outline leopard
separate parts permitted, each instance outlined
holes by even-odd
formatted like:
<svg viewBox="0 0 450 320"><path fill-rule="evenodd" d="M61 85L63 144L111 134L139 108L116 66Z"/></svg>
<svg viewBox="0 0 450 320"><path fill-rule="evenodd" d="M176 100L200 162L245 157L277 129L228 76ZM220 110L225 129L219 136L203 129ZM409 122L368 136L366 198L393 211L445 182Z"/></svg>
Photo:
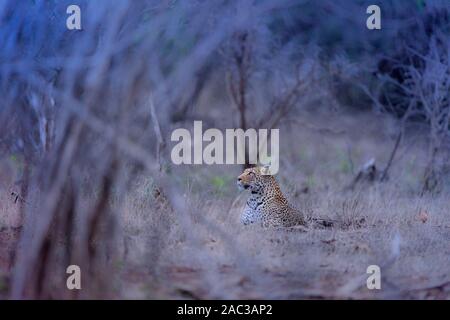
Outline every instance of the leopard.
<svg viewBox="0 0 450 320"><path fill-rule="evenodd" d="M308 218L298 209L291 204L283 193L274 175L270 174L268 166L256 166L247 168L237 178L237 185L240 190L246 190L250 191L250 195L246 202L245 207L241 215L240 220L243 225L258 224L265 228L283 228L298 227L306 229L311 226L311 222L324 227L332 227L333 222L322 219L312 219Z"/></svg>

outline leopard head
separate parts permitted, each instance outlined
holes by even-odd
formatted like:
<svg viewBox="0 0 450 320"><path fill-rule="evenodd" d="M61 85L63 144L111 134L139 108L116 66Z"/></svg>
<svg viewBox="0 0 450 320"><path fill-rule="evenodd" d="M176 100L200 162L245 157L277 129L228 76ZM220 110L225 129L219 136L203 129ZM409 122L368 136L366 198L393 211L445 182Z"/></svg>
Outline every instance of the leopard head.
<svg viewBox="0 0 450 320"><path fill-rule="evenodd" d="M274 181L274 177L267 172L267 167L253 167L245 169L243 173L237 177L237 185L240 190L247 189L253 192L259 192L264 189L267 185L271 185Z"/></svg>

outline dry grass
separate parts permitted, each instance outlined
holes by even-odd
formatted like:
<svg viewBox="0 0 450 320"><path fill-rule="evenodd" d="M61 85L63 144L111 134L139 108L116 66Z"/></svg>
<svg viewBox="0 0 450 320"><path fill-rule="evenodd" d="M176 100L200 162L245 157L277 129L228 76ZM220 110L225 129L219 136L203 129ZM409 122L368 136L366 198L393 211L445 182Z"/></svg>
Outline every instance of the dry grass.
<svg viewBox="0 0 450 320"><path fill-rule="evenodd" d="M282 154L290 165L282 165L279 178L284 189L296 205L309 214L316 216L326 216L343 221L348 227L339 229L300 231L262 230L257 227L242 227L238 218L246 194L239 194L234 185L234 178L239 172L239 168L227 167L178 168L170 174L172 179L178 179L183 185L185 199L188 206L182 213L183 217L175 217L171 209L153 199L154 186L151 179L143 178L135 184L121 206L121 222L123 233L120 237L121 254L109 272L116 282L114 297L135 298L386 298L449 298L450 226L446 192L433 196L418 197L414 192L414 169L421 166L416 154L420 153L420 142L396 163L389 182L361 188L353 192L342 190L342 186L353 177L344 162L345 140L352 139L353 143L354 163L361 163L366 155L380 155L380 161L386 160L389 144L378 144L383 128L382 122L362 127L361 117L350 124L345 116L335 115L348 132L340 136L326 136L308 128L292 127L296 134L286 133L283 140ZM371 291L365 288L365 279L348 288L346 286L365 273L367 266L374 263L383 267L390 258L395 237L400 238L400 253L393 264L382 270L382 291ZM2 226L11 226L16 209L3 193ZM417 217L421 211L427 211L428 219L425 223ZM226 180L225 186L216 186L214 176ZM411 185L399 186L401 179L412 180ZM3 265L2 274L8 274ZM325 118L321 125L329 124ZM307 194L302 187L308 185ZM358 131L358 141L353 139Z"/></svg>
<svg viewBox="0 0 450 320"><path fill-rule="evenodd" d="M244 227L239 224L239 217L246 195L238 193L233 180L240 168L229 167L175 168L170 174L171 179L177 179L182 186L187 207L181 213L182 217L176 216L168 204L154 199L154 181L145 177L135 182L122 203L112 203L120 208L120 224L123 228L118 241L120 252L108 271L115 283L111 297L132 298L264 298L449 298L450 264L450 219L448 213L448 192L420 197L413 190L421 184L414 184L416 168L420 167L420 141L396 162L390 180L385 183L362 187L354 191L343 190L342 186L353 177L345 161L345 140L352 140L354 164L362 163L366 155L379 155L380 161L386 160L389 144L379 144L386 122L378 122L369 126L361 126L365 114L350 123L346 116L336 114L333 123L348 131L341 135L326 135L306 127L294 126L282 136L282 164L278 179L293 202L306 213L315 216L325 216L344 222L344 228L308 231L262 230L256 226ZM8 255L14 244L15 217L18 211L6 192L2 189L1 226L1 273L3 290L6 291L10 269ZM368 290L365 286L365 274L367 265L376 264L382 266L382 291ZM390 265L386 265L392 257L393 243L400 240L400 252ZM427 222L420 221L419 212L427 212ZM329 119L324 118L320 124L330 126ZM218 184L216 176L225 181L224 185ZM358 140L353 139L357 132Z"/></svg>

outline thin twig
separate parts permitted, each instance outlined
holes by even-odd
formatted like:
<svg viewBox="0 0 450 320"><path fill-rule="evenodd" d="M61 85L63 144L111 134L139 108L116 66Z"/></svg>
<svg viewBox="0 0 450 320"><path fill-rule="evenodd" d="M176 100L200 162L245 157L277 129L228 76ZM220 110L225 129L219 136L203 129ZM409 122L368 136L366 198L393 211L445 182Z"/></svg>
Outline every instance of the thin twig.
<svg viewBox="0 0 450 320"><path fill-rule="evenodd" d="M159 165L159 169L160 173L162 169L161 154L161 153L165 145L165 144L161 130L160 124L156 114L155 108L152 95L150 95L149 102L151 117L153 125L154 130L157 138L156 157Z"/></svg>
<svg viewBox="0 0 450 320"><path fill-rule="evenodd" d="M384 181L387 177L388 172L392 164L401 141L403 131L401 130L400 130L397 136L395 144L393 149L391 153L387 164L386 165L386 166L382 172L380 179L380 181Z"/></svg>

